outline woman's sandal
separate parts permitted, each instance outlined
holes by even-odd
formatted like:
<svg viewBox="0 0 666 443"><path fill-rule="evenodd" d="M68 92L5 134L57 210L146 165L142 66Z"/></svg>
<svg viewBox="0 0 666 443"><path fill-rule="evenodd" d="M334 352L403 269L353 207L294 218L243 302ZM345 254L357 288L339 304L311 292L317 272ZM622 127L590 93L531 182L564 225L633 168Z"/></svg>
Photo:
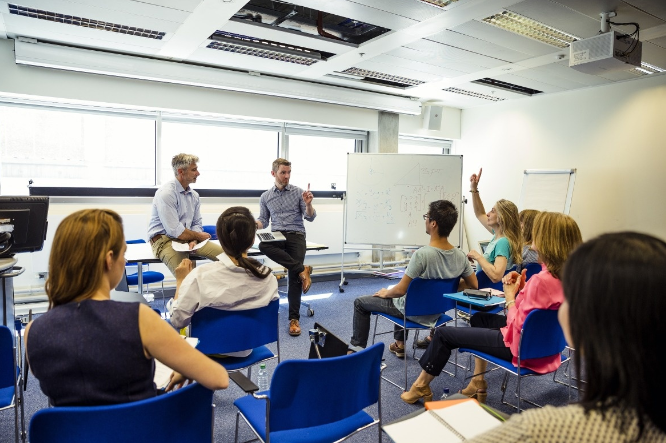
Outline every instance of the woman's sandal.
<svg viewBox="0 0 666 443"><path fill-rule="evenodd" d="M476 399L481 403L485 404L487 399L487 381L483 380L479 383L475 383L473 379L466 388L460 391L460 393L469 397Z"/></svg>

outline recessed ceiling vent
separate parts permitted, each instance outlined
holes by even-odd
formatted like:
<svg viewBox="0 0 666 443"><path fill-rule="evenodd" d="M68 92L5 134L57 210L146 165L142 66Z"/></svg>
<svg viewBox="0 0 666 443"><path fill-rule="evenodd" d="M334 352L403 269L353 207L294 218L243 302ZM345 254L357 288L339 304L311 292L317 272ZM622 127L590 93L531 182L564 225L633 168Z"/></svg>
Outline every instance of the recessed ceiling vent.
<svg viewBox="0 0 666 443"><path fill-rule="evenodd" d="M542 93L544 91L541 91L521 86L489 78L484 78L477 80L471 82L474 83L483 85L499 89L529 96Z"/></svg>
<svg viewBox="0 0 666 443"><path fill-rule="evenodd" d="M339 73L348 76L356 77L360 80L385 86L401 88L406 88L426 83L423 81L417 80L389 74L386 74L381 72L362 69L352 67Z"/></svg>
<svg viewBox="0 0 666 443"><path fill-rule="evenodd" d="M579 37L572 35L548 25L509 11L505 11L483 19L484 22L513 33L517 34L560 48L568 48L572 42L580 39Z"/></svg>
<svg viewBox="0 0 666 443"><path fill-rule="evenodd" d="M236 13L231 20L241 22L278 29L285 31L301 33L329 40L333 40L357 46L378 36L390 31L390 29L342 16L282 1L272 0L251 0ZM335 2L320 2L323 4Z"/></svg>
<svg viewBox="0 0 666 443"><path fill-rule="evenodd" d="M48 11L12 4L8 4L10 14L28 17L32 18L82 27L113 32L147 38L162 40L166 33L142 28L133 27L102 21L85 18Z"/></svg>
<svg viewBox="0 0 666 443"><path fill-rule="evenodd" d="M218 30L208 38L214 41L207 45L207 48L253 56L263 58L309 66L319 61L325 60L334 54L272 41L239 34L236 34Z"/></svg>
<svg viewBox="0 0 666 443"><path fill-rule="evenodd" d="M472 91L451 87L443 90L443 91L471 97L476 98L497 102L498 101L503 101L504 99L499 97L483 94Z"/></svg>

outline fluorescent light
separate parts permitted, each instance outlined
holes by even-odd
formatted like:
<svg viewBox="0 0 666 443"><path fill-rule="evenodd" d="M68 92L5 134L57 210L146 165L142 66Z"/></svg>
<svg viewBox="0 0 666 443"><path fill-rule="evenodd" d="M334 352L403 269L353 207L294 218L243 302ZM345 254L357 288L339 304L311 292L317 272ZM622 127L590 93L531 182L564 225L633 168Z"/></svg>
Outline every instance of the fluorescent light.
<svg viewBox="0 0 666 443"><path fill-rule="evenodd" d="M574 41L580 38L524 16L508 11L503 11L502 13L493 15L483 19L484 22L505 30L534 39L547 44L560 48L566 48Z"/></svg>
<svg viewBox="0 0 666 443"><path fill-rule="evenodd" d="M666 70L656 66L641 61L641 66L633 69L628 72L638 75L648 75L662 72L666 72Z"/></svg>
<svg viewBox="0 0 666 443"><path fill-rule="evenodd" d="M31 43L15 40L15 59L17 64L136 79L264 95L385 111L401 114L420 115L421 111L420 102L407 97L310 82L303 80L282 78L268 75L252 76L244 72L188 64L70 47L44 43Z"/></svg>
<svg viewBox="0 0 666 443"><path fill-rule="evenodd" d="M342 74L350 75L358 77L376 79L388 82L399 84L406 86L414 86L426 83L423 81L417 80L375 71L367 70L353 67L340 72Z"/></svg>
<svg viewBox="0 0 666 443"><path fill-rule="evenodd" d="M457 0L420 0L421 2L443 8L447 6L452 3L459 1Z"/></svg>
<svg viewBox="0 0 666 443"><path fill-rule="evenodd" d="M476 98L492 101L502 101L505 99L495 96L483 94L477 92L451 87L450 87L443 90L444 92L448 92L471 97Z"/></svg>
<svg viewBox="0 0 666 443"><path fill-rule="evenodd" d="M102 21L69 15L12 4L7 4L10 14L59 23L67 24L75 26L107 31L147 38L162 40L166 33L142 28L133 27Z"/></svg>

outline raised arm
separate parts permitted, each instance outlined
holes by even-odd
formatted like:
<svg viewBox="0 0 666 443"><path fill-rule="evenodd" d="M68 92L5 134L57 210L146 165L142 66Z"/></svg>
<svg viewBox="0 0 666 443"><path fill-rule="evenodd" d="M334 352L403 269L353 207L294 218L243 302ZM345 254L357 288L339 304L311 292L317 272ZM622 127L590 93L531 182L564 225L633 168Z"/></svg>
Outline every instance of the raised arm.
<svg viewBox="0 0 666 443"><path fill-rule="evenodd" d="M316 216L316 212L312 204L313 199L313 195L310 189L310 184L309 182L307 190L303 192L302 196L305 207L304 209L302 208L303 213L305 214L304 219L308 221L312 222Z"/></svg>
<svg viewBox="0 0 666 443"><path fill-rule="evenodd" d="M196 381L212 390L227 389L229 382L227 371L219 364L213 361L200 352L193 348L183 340L173 328L146 305L140 305L139 314L139 328L142 342L147 357L154 357L186 378Z"/></svg>
<svg viewBox="0 0 666 443"><path fill-rule="evenodd" d="M487 230L492 233L492 229L488 226L487 215L480 197L478 186L481 177L482 171L482 167L477 174L473 174L470 178L470 191L472 194L472 199L474 212L476 217Z"/></svg>

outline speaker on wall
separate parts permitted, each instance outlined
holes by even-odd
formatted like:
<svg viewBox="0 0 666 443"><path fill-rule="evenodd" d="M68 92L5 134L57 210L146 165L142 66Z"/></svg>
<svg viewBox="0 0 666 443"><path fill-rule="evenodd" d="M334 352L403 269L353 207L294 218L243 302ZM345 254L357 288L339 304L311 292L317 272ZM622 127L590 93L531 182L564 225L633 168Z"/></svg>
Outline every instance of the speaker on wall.
<svg viewBox="0 0 666 443"><path fill-rule="evenodd" d="M441 130L442 116L443 106L439 106L425 105L423 108L423 129L432 130Z"/></svg>

